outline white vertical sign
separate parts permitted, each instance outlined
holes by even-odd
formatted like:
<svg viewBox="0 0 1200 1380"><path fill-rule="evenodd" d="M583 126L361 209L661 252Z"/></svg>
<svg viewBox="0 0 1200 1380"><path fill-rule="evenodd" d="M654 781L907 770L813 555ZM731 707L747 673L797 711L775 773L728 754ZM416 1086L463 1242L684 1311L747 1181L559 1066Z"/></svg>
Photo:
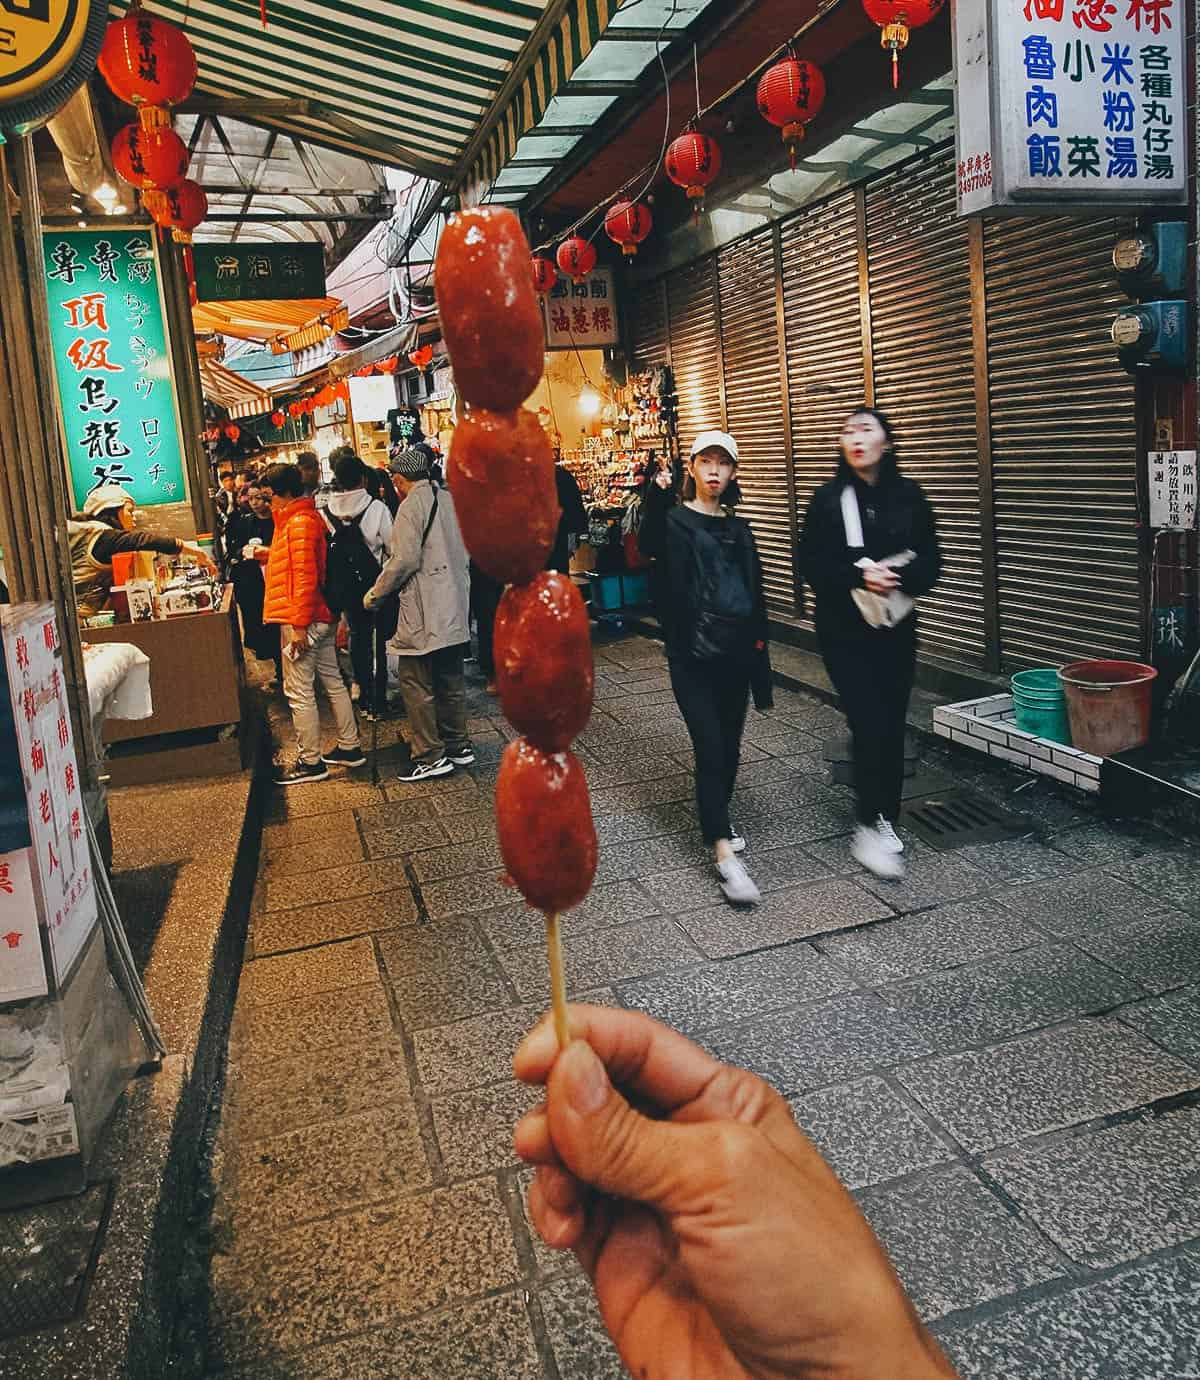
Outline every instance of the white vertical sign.
<svg viewBox="0 0 1200 1380"><path fill-rule="evenodd" d="M39 929L37 900L30 865L30 849L25 848L0 856L0 1004L46 995L48 988Z"/></svg>
<svg viewBox="0 0 1200 1380"><path fill-rule="evenodd" d="M1149 471L1150 525L1154 529L1191 530L1197 527L1197 453L1193 451L1162 451L1148 453Z"/></svg>

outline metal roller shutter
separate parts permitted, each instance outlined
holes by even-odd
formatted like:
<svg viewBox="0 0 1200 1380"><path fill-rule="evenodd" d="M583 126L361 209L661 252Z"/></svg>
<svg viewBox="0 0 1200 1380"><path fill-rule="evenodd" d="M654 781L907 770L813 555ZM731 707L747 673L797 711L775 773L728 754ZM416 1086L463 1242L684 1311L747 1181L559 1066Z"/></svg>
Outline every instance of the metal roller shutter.
<svg viewBox="0 0 1200 1380"><path fill-rule="evenodd" d="M693 439L702 430L722 428L721 381L721 361L713 255L671 272L667 280L671 359L677 396L678 432L681 449L685 457Z"/></svg>
<svg viewBox="0 0 1200 1380"><path fill-rule="evenodd" d="M880 178L867 191L868 259L876 404L894 423L903 471L921 483L935 510L944 559L943 575L936 589L922 601L922 642L927 649L973 666L985 662L978 457L974 387L969 256L966 223L956 215L953 153L948 151Z"/></svg>
<svg viewBox="0 0 1200 1380"><path fill-rule="evenodd" d="M793 455L798 520L801 524L813 491L834 475L838 433L846 416L865 396L854 193L847 190L782 225L783 282ZM811 623L811 589L806 600L807 623Z"/></svg>
<svg viewBox="0 0 1200 1380"><path fill-rule="evenodd" d="M776 300L773 232L769 229L739 240L718 255L722 345L727 408L727 428L739 443L739 482L745 500L739 512L751 521L762 564L766 599L772 610L791 614L795 605L792 529L788 489L787 458L781 404L780 352L776 324Z"/></svg>
<svg viewBox="0 0 1200 1380"><path fill-rule="evenodd" d="M1089 657L1140 656L1142 644L1135 481L1137 442L1133 380L1119 368L1108 332L1113 316L1126 301L1112 277L1112 243L1123 227L1112 221L1063 218L995 222L985 225L984 249L1001 651L1003 666L1013 668Z"/></svg>
<svg viewBox="0 0 1200 1380"><path fill-rule="evenodd" d="M639 371L665 365L669 360L665 291L663 279L634 286L629 309L630 351L634 368Z"/></svg>

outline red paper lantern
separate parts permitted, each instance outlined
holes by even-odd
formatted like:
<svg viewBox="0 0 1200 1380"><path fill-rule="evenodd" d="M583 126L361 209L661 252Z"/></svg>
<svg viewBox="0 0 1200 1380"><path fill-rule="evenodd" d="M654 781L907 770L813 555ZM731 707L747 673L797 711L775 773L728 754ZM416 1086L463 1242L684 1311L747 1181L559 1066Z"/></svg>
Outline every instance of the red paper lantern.
<svg viewBox="0 0 1200 1380"><path fill-rule="evenodd" d="M226 438L235 443L239 440L241 433L240 428L231 422L225 424L222 428L222 432Z"/></svg>
<svg viewBox="0 0 1200 1380"><path fill-rule="evenodd" d="M353 372L355 377L364 378L372 376L375 371L375 366L370 364L362 367Z"/></svg>
<svg viewBox="0 0 1200 1380"><path fill-rule="evenodd" d="M378 372L385 374L394 374L397 370L399 361L397 356L393 356L379 362L374 366Z"/></svg>
<svg viewBox="0 0 1200 1380"><path fill-rule="evenodd" d="M178 186L165 191L149 188L143 195L143 200L152 217L161 228L174 230L174 239L185 244L190 244L193 231L201 224L208 214L208 199L202 187L192 179L186 178Z"/></svg>
<svg viewBox="0 0 1200 1380"><path fill-rule="evenodd" d="M551 291L557 281L558 274L554 264L550 259L540 255L533 255L531 262L535 291L540 295L545 295Z"/></svg>
<svg viewBox="0 0 1200 1380"><path fill-rule="evenodd" d="M113 165L121 178L138 189L168 189L178 186L185 176L188 165L188 152L185 144L171 129L166 127L145 129L135 123L123 127L113 138L111 149Z"/></svg>
<svg viewBox="0 0 1200 1380"><path fill-rule="evenodd" d="M605 217L605 230L611 239L622 247L625 256L636 256L638 245L644 241L652 229L653 221L649 209L639 202L619 201L610 208Z"/></svg>
<svg viewBox="0 0 1200 1380"><path fill-rule="evenodd" d="M303 403L298 400L288 404L287 410L290 416L295 419L302 415L304 411Z"/></svg>
<svg viewBox="0 0 1200 1380"><path fill-rule="evenodd" d="M706 189L719 174L721 165L721 149L712 137L694 130L682 134L671 143L665 156L665 168L668 176L673 183L686 189L688 197L695 202L697 215L701 209Z"/></svg>
<svg viewBox="0 0 1200 1380"><path fill-rule="evenodd" d="M426 369L432 361L433 355L433 347L427 344L410 353L408 357L410 362L419 369Z"/></svg>
<svg viewBox="0 0 1200 1380"><path fill-rule="evenodd" d="M558 247L556 258L559 270L566 276L577 282L581 281L596 267L597 253L593 245L581 236L576 235L567 239Z"/></svg>
<svg viewBox="0 0 1200 1380"><path fill-rule="evenodd" d="M337 382L331 389L332 396L331 400L336 400L349 401L350 395L350 390L348 382L344 379Z"/></svg>
<svg viewBox="0 0 1200 1380"><path fill-rule="evenodd" d="M944 7L945 0L864 0L864 8L869 18L881 28L881 46L891 51L892 59L893 89L898 88L898 53L908 46L911 29L922 27L933 21Z"/></svg>
<svg viewBox="0 0 1200 1380"><path fill-rule="evenodd" d="M286 419L284 412L277 409L271 413L270 418L272 425L277 429L281 428L285 423Z"/></svg>
<svg viewBox="0 0 1200 1380"><path fill-rule="evenodd" d="M162 108L180 104L191 95L197 79L196 55L186 34L175 25L147 13L135 4L123 18L109 23L98 59L98 67L108 86L121 101L137 107L142 124L148 126L166 124L170 118Z"/></svg>
<svg viewBox="0 0 1200 1380"><path fill-rule="evenodd" d="M757 92L758 110L768 121L782 130L782 137L789 149L791 164L794 170L797 143L804 137L805 127L821 110L825 101L826 85L822 72L816 65L806 60L789 56L767 68L759 82Z"/></svg>

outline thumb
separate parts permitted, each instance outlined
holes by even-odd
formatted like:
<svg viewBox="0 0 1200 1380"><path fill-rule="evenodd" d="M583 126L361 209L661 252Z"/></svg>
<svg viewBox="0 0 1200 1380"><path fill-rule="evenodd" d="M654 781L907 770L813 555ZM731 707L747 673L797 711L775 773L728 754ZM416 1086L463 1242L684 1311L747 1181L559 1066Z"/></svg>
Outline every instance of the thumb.
<svg viewBox="0 0 1200 1380"><path fill-rule="evenodd" d="M686 1211L692 1204L703 1181L709 1128L702 1125L684 1126L648 1118L637 1112L611 1084L606 1069L589 1044L576 1039L558 1056L547 1083L547 1111L552 1141L562 1161L578 1179L606 1193L647 1204L666 1212Z"/></svg>

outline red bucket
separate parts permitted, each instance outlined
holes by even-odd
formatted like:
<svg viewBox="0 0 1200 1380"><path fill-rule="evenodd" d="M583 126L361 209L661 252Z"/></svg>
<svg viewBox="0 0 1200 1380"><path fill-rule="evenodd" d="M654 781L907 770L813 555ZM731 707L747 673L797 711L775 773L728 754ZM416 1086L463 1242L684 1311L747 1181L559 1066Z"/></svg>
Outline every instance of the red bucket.
<svg viewBox="0 0 1200 1380"><path fill-rule="evenodd" d="M1082 751L1104 757L1145 745L1150 734L1153 681L1158 673L1154 667L1136 662L1115 660L1093 660L1074 663L1063 668L1058 673L1065 692L1073 745Z"/></svg>

